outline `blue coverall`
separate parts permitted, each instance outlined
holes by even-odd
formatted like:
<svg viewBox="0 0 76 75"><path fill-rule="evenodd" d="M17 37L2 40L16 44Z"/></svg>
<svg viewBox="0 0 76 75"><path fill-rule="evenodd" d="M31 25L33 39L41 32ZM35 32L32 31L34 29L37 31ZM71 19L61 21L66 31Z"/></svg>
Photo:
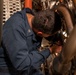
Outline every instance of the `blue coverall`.
<svg viewBox="0 0 76 75"><path fill-rule="evenodd" d="M38 50L39 47L41 42L41 38L35 35L35 34L30 27L27 19L26 13L34 14L31 12L33 11L27 8L26 8L24 9L23 10L16 13L10 17L4 25L3 27L2 42L2 47L0 47L0 75L43 75L39 69L40 66L46 59L50 54L50 53L49 49L46 49L40 52Z"/></svg>

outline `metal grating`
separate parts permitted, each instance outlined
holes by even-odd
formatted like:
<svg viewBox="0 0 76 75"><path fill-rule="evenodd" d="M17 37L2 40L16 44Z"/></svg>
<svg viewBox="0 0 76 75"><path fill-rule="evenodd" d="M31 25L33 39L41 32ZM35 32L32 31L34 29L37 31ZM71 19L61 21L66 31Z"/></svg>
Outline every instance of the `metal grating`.
<svg viewBox="0 0 76 75"><path fill-rule="evenodd" d="M9 19L7 18L11 18L9 17L16 12L21 10L21 0L3 0L3 24Z"/></svg>

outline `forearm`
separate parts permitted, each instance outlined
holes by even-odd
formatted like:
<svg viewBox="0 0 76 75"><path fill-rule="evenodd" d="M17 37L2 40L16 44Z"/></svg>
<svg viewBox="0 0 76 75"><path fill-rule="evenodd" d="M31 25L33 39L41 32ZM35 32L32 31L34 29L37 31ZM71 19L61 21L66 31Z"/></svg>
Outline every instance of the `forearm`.
<svg viewBox="0 0 76 75"><path fill-rule="evenodd" d="M17 70L26 70L30 68L30 67L39 68L41 64L45 62L46 58L50 55L50 51L48 49L44 50L41 52L36 51L29 53L26 55L22 57L21 55L22 59L19 58L18 55L14 57L14 60L11 59L14 66ZM16 61L16 62L13 61L17 60ZM17 58L16 59L16 57L17 57Z"/></svg>

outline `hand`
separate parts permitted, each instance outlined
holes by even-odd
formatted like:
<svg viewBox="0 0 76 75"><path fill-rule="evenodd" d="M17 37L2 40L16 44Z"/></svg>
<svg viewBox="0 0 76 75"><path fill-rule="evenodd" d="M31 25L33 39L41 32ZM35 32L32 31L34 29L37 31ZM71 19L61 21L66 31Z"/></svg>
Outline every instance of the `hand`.
<svg viewBox="0 0 76 75"><path fill-rule="evenodd" d="M60 53L62 49L62 46L54 45L51 47L50 48L51 52L54 53Z"/></svg>
<svg viewBox="0 0 76 75"><path fill-rule="evenodd" d="M57 44L52 44L54 45L50 47L50 51L53 53L60 53L62 49L62 45L59 45L59 42L55 43Z"/></svg>

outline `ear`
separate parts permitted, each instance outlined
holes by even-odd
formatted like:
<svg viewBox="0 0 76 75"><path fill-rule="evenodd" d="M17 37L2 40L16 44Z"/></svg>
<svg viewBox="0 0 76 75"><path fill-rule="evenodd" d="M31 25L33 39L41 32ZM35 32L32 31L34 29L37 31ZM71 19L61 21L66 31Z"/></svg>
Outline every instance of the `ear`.
<svg viewBox="0 0 76 75"><path fill-rule="evenodd" d="M37 35L42 36L43 33L39 31L38 33L37 31Z"/></svg>

